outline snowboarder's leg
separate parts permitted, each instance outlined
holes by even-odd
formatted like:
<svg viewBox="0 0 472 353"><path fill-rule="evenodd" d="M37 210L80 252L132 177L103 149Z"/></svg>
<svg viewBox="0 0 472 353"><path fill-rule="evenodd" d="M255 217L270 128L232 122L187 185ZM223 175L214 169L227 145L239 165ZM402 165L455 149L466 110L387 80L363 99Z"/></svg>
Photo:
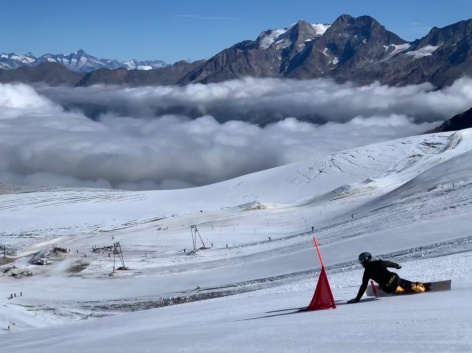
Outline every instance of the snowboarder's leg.
<svg viewBox="0 0 472 353"><path fill-rule="evenodd" d="M412 288L413 282L400 278L400 285L404 290L410 292Z"/></svg>
<svg viewBox="0 0 472 353"><path fill-rule="evenodd" d="M421 293L425 292L425 288L424 285L420 282L413 282L403 279L400 278L400 286L407 292Z"/></svg>
<svg viewBox="0 0 472 353"><path fill-rule="evenodd" d="M397 286L395 293L400 294L404 293L405 291L401 286Z"/></svg>
<svg viewBox="0 0 472 353"><path fill-rule="evenodd" d="M400 277L397 274L393 273L392 272L392 277L385 285L381 285L382 290L383 290L387 293L395 293L397 292L397 288L401 285Z"/></svg>

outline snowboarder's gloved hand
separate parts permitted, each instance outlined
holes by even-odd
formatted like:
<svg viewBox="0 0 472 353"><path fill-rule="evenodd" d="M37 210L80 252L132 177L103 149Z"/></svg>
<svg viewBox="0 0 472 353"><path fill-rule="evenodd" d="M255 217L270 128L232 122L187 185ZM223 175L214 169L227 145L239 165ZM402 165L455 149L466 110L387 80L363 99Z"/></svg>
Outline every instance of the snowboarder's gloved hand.
<svg viewBox="0 0 472 353"><path fill-rule="evenodd" d="M359 299L355 298L347 301L348 304L355 303L359 302Z"/></svg>
<svg viewBox="0 0 472 353"><path fill-rule="evenodd" d="M401 269L401 266L399 265L397 265L396 269Z"/></svg>

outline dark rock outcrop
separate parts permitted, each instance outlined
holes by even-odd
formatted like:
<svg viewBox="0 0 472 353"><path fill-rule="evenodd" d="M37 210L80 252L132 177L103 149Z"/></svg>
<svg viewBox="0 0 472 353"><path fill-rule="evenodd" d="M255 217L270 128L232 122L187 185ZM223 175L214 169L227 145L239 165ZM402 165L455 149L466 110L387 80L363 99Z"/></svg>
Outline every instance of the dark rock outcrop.
<svg viewBox="0 0 472 353"><path fill-rule="evenodd" d="M471 108L465 112L456 115L450 119L446 120L443 124L436 128L430 131L425 132L430 133L442 132L455 131L464 129L472 127L472 108Z"/></svg>
<svg viewBox="0 0 472 353"><path fill-rule="evenodd" d="M76 86L90 86L95 84L116 85L125 85L130 87L156 85L170 85L174 84L178 81L190 71L195 68L201 65L201 61L190 63L183 60L172 65L157 69L149 70L129 70L122 68L114 70L104 69L97 70L86 74L77 82Z"/></svg>

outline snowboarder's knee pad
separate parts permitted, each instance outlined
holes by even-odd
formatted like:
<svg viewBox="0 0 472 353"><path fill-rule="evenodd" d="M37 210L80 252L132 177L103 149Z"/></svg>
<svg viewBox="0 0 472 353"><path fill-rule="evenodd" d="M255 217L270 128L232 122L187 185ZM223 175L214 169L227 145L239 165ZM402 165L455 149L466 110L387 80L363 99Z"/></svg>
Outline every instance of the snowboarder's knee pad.
<svg viewBox="0 0 472 353"><path fill-rule="evenodd" d="M400 294L405 292L405 288L404 290L401 286L397 286L396 291L395 289L395 293Z"/></svg>
<svg viewBox="0 0 472 353"><path fill-rule="evenodd" d="M425 288L423 284L418 282L412 284L411 289L412 291L417 293L421 293L425 292Z"/></svg>

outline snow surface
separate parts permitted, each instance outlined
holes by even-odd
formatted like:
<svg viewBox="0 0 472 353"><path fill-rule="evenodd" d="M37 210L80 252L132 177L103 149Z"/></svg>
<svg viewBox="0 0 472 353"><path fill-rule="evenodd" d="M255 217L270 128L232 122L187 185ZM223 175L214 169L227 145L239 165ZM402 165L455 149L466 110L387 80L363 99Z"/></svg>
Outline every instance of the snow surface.
<svg viewBox="0 0 472 353"><path fill-rule="evenodd" d="M327 57L329 58L329 64L336 65L339 63L339 58L335 56L331 57L330 56L328 52L329 52L329 50L328 48L324 48L322 53Z"/></svg>
<svg viewBox="0 0 472 353"><path fill-rule="evenodd" d="M268 31L268 33L263 35L260 41L260 48L265 49L269 48L271 44L275 42L278 37L288 31L286 30L288 29L275 29L277 30L272 30Z"/></svg>
<svg viewBox="0 0 472 353"><path fill-rule="evenodd" d="M472 129L457 132L416 136L341 152L244 176L209 186L180 190L139 192L87 189L31 188L0 184L0 243L17 252L16 262L3 265L3 269L13 266L33 272L33 276L17 279L7 276L0 277L0 328L2 352L348 352L472 352L472 274ZM403 268L397 272L404 278L421 281L453 279L452 291L374 300L366 298L358 304L344 305L357 294L363 272L355 258L363 251L400 263ZM321 267L311 238L316 235L338 308L299 313L297 309L309 305ZM118 271L112 277L113 258L108 251L92 252L92 248L103 248L118 241L121 245L128 271ZM31 265L28 260L38 252L48 253L53 246L71 249L69 253L52 256L48 266ZM191 225L197 225L201 237L196 238L199 248L204 242L207 247L192 254Z"/></svg>
<svg viewBox="0 0 472 353"><path fill-rule="evenodd" d="M407 55L413 56L415 60L426 56L430 56L440 47L438 46L434 46L428 45L424 47L414 51L410 51L405 53Z"/></svg>
<svg viewBox="0 0 472 353"><path fill-rule="evenodd" d="M394 44L390 44L389 46L384 46L386 52L387 51L391 50L392 47L393 49L393 50L387 54L389 55L384 59L382 60L387 60L406 50L411 46L409 43L405 43L405 44L398 45Z"/></svg>
<svg viewBox="0 0 472 353"><path fill-rule="evenodd" d="M321 36L328 30L331 25L329 24L312 24L312 26L316 31L317 34Z"/></svg>

